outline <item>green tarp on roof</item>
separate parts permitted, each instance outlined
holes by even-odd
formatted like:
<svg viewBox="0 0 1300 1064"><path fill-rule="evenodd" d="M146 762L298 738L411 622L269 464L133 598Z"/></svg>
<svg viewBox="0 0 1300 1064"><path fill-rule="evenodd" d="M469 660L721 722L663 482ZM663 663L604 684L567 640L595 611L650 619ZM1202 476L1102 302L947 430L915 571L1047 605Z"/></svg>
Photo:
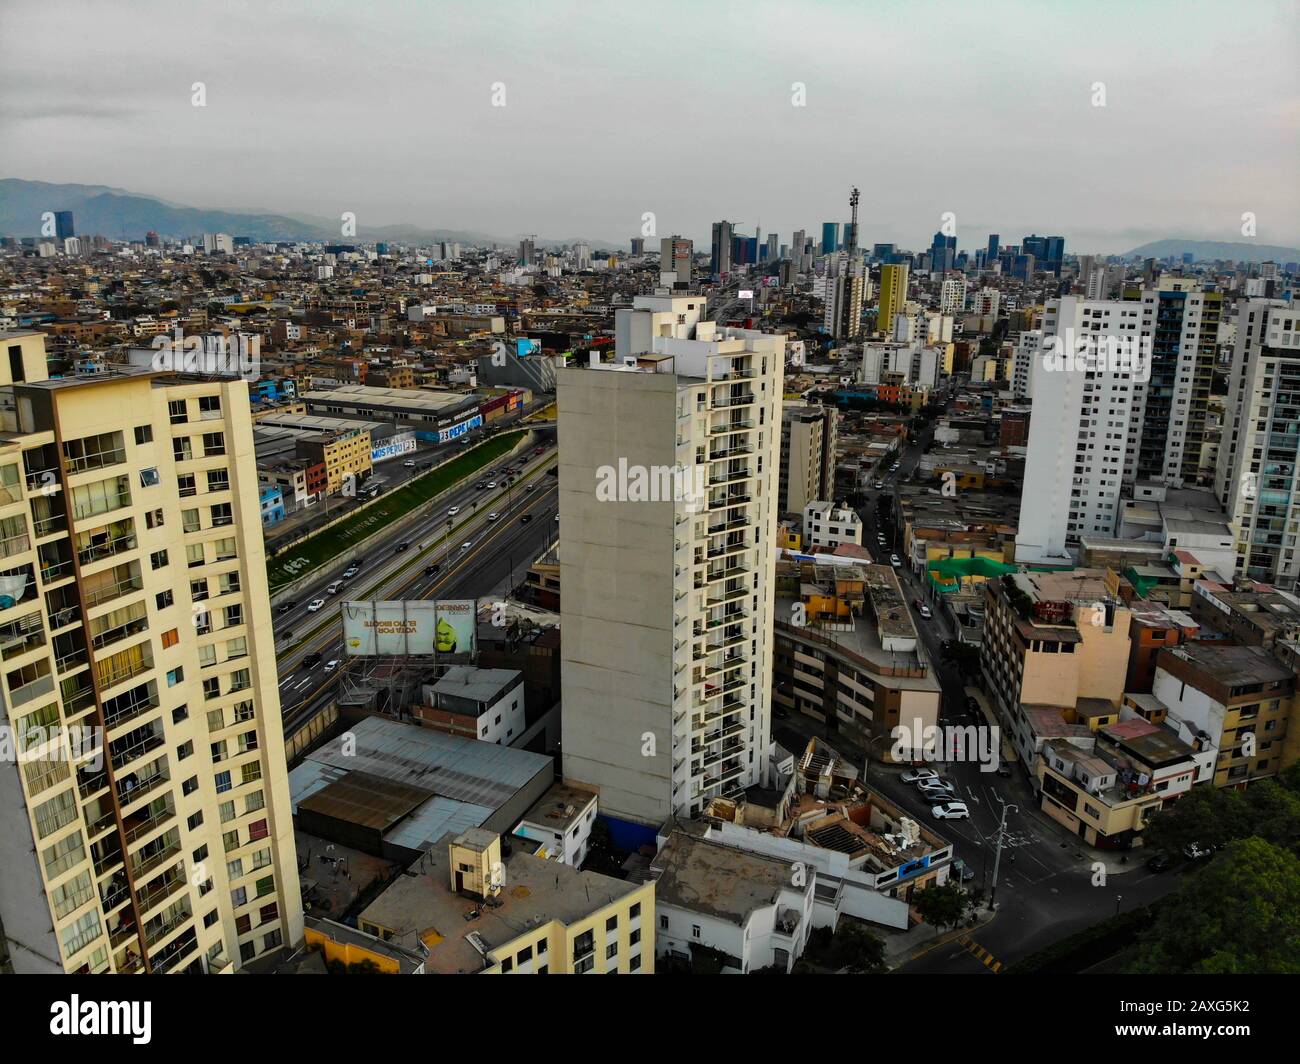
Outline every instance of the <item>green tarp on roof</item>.
<svg viewBox="0 0 1300 1064"><path fill-rule="evenodd" d="M936 560L928 563L927 568L932 584L941 590L955 591L960 585L961 580L970 577L994 578L1004 574L1018 572L1018 566L1003 563L987 558L978 556L971 558L949 558Z"/></svg>

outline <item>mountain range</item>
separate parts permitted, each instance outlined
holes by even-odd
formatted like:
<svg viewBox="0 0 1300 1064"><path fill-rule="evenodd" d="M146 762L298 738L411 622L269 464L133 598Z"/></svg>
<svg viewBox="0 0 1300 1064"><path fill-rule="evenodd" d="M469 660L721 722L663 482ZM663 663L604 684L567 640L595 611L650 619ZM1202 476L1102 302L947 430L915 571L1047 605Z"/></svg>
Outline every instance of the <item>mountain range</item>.
<svg viewBox="0 0 1300 1064"><path fill-rule="evenodd" d="M218 232L249 237L257 241L284 240L347 242L351 239L363 242L385 241L409 244L427 244L437 241L514 246L525 234L506 236L454 229L422 229L412 225L367 226L359 223L355 239L340 236L340 222L325 218L261 211L244 211L194 208L108 186L51 183L3 177L0 181L0 234L18 237L39 236L43 212L72 210L77 234L141 240L150 229L163 237L183 238ZM558 238L536 238L538 247L586 242L596 249L619 250L606 242L578 237Z"/></svg>

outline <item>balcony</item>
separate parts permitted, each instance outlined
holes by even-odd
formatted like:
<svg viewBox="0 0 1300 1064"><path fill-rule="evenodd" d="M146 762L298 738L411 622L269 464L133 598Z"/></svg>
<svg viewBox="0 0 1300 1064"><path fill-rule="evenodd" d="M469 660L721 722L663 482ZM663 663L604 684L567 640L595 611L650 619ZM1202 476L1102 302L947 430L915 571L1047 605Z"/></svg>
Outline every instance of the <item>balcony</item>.
<svg viewBox="0 0 1300 1064"><path fill-rule="evenodd" d="M46 697L54 692L54 676L49 673L17 686L9 688L9 707L18 707L36 699Z"/></svg>
<svg viewBox="0 0 1300 1064"><path fill-rule="evenodd" d="M109 928L109 937L111 946L115 949L123 946L138 936L138 926L132 916L128 913L124 913L116 926Z"/></svg>
<svg viewBox="0 0 1300 1064"><path fill-rule="evenodd" d="M170 775L161 759L146 771L139 774L130 773L117 782L116 789L119 801L122 805L125 814L125 808L170 782Z"/></svg>
<svg viewBox="0 0 1300 1064"><path fill-rule="evenodd" d="M127 594L143 590L143 581L138 572L132 574L122 574L109 581L102 582L92 586L84 585L85 603L89 609Z"/></svg>
<svg viewBox="0 0 1300 1064"><path fill-rule="evenodd" d="M193 916L186 905L185 909L164 919L157 918L145 924L145 937L146 945L150 947L161 941L193 920ZM156 963L152 966L155 972L160 971ZM168 957L174 956L174 953L167 953ZM191 942L191 949L196 944Z"/></svg>
<svg viewBox="0 0 1300 1064"><path fill-rule="evenodd" d="M149 684L108 700L104 704L105 728L110 731L159 707L160 703L152 680Z"/></svg>
<svg viewBox="0 0 1300 1064"><path fill-rule="evenodd" d="M124 817L123 822L125 837L128 846L151 833L175 818L175 808L170 794L163 796L146 808Z"/></svg>
<svg viewBox="0 0 1300 1064"><path fill-rule="evenodd" d="M715 499L709 499L708 510L713 511L723 509L728 507L746 504L751 501L751 496L746 493L731 493L721 495Z"/></svg>
<svg viewBox="0 0 1300 1064"><path fill-rule="evenodd" d="M110 743L111 760L114 770L120 769L164 745L164 740L160 730L141 729Z"/></svg>
<svg viewBox="0 0 1300 1064"><path fill-rule="evenodd" d="M95 662L96 677L101 691L105 691L152 670L153 666L152 655L148 652L137 655L129 656L129 660L114 660L118 655ZM142 644L145 650L148 651L148 644Z"/></svg>
<svg viewBox="0 0 1300 1064"><path fill-rule="evenodd" d="M181 844L178 833L174 830L168 834L173 838L170 842L166 842L168 835L150 845L155 847L151 852L147 845L144 850L132 857L132 876L138 883L181 853ZM160 846L159 842L167 843Z"/></svg>
<svg viewBox="0 0 1300 1064"><path fill-rule="evenodd" d="M711 436L725 435L737 432L749 431L755 427L755 421L748 419L734 419L709 426L708 433Z"/></svg>
<svg viewBox="0 0 1300 1064"><path fill-rule="evenodd" d="M150 970L155 974L165 974L173 970L197 950L197 941L194 931L191 929L153 957L150 962Z"/></svg>
<svg viewBox="0 0 1300 1064"><path fill-rule="evenodd" d="M734 482L749 478L753 475L751 470L748 467L740 469L727 471L711 475L708 480L708 487L712 488L720 485Z"/></svg>
<svg viewBox="0 0 1300 1064"><path fill-rule="evenodd" d="M142 616L119 625L99 632L92 637L92 648L98 650L148 630L148 621L147 616Z"/></svg>
<svg viewBox="0 0 1300 1064"><path fill-rule="evenodd" d="M78 550L77 554L79 563L84 566L92 564L128 551L136 550L137 544L137 537L133 534L121 535L100 541Z"/></svg>
<svg viewBox="0 0 1300 1064"><path fill-rule="evenodd" d="M145 889L139 892L138 896L140 913L145 914L187 886L184 862L180 861L170 868L165 875L155 880Z"/></svg>

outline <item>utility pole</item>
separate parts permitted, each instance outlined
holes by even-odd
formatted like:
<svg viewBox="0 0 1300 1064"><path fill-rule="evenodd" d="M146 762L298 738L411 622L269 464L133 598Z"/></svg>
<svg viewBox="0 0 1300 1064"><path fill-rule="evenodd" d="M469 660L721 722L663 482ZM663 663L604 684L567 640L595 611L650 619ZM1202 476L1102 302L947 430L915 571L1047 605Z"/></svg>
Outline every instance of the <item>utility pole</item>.
<svg viewBox="0 0 1300 1064"><path fill-rule="evenodd" d="M1018 810L1018 806L1012 804L1004 803L1002 809L1001 821L999 827L996 840L997 844L988 904L988 908L991 913L994 909L994 901L998 880L998 874L1002 849L1006 828L1006 818L1009 810Z"/></svg>

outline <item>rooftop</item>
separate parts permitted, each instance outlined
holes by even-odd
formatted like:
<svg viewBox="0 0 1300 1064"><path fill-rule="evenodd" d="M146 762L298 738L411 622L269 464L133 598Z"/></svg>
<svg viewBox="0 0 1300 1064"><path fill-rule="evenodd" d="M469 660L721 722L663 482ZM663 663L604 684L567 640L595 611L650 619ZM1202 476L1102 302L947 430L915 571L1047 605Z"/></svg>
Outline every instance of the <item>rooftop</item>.
<svg viewBox="0 0 1300 1064"><path fill-rule="evenodd" d="M793 889L789 862L761 856L674 830L660 849L651 866L658 875L655 884L655 904L673 905L742 926L754 910L777 902L783 889Z"/></svg>

